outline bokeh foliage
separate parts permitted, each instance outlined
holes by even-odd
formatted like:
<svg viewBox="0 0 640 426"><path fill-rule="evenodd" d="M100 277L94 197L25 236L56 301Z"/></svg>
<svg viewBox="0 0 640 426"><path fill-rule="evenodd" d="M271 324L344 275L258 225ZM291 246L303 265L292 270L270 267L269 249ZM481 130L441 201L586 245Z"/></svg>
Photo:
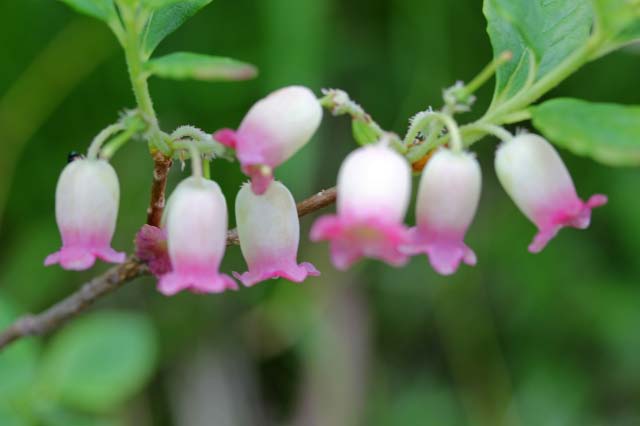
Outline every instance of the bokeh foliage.
<svg viewBox="0 0 640 426"><path fill-rule="evenodd" d="M494 140L476 145L485 176L480 211L467 239L480 258L477 268L463 268L454 278L442 278L430 271L425 258L416 258L403 270L364 261L348 274L337 274L328 263L326 247L304 243L300 257L315 262L324 275L299 286L283 282L266 283L250 290L216 296L179 295L168 300L154 291L152 280L140 280L100 303L90 315L48 339L24 341L0 356L0 424L8 424L94 425L109 422L140 425L285 424L351 425L355 424L500 425L632 425L640 423L640 333L640 271L639 170L613 169L562 151L582 196L600 191L609 195L610 204L595 213L590 231L564 231L543 253L533 256L525 251L534 230L498 186L492 167ZM216 0L157 48L156 56L184 50L233 57L258 65L261 74L255 81L230 84L153 80L150 87L164 128L190 123L208 130L235 126L254 100L285 84L346 88L384 127L403 133L408 115L441 102L441 89L460 79L470 79L492 56L480 0L305 0ZM70 292L104 266L79 275L41 266L43 257L59 245L53 214L54 184L70 150L83 150L98 130L114 120L121 109L133 105L123 57L108 29L53 0L0 1L0 64L0 126L3 136L0 164L0 254L1 326L19 312L41 310ZM640 105L636 82L640 69L638 47L631 46L588 65L551 94L593 101ZM348 121L325 119L320 135L281 171L280 177L299 199L334 182L340 161L354 146ZM144 220L152 166L143 143L133 143L113 159L123 188L115 247L131 250L133 234ZM225 191L230 207L243 178L234 164L216 161L212 172ZM113 362L134 367L104 389L122 389L123 397L104 394L89 373L105 373ZM223 267L228 270L243 270L238 248L229 248ZM491 101L492 87L480 90L476 108L467 116L476 117ZM65 380L74 376L89 390L69 391ZM625 17L611 15L604 25L623 26ZM75 341L76 349L59 349L65 339ZM624 40L634 28L620 31L615 40ZM180 178L180 169L176 166L170 187ZM116 331L90 330L111 325Z"/></svg>

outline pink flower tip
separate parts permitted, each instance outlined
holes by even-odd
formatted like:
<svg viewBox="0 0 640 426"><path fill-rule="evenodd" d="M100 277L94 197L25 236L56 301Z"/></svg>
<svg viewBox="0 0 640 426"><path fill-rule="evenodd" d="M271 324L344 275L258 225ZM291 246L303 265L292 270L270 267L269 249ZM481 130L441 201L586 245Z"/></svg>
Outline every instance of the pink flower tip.
<svg viewBox="0 0 640 426"><path fill-rule="evenodd" d="M216 141L232 149L236 149L237 143L236 132L232 129L227 128L223 128L213 133L212 137Z"/></svg>
<svg viewBox="0 0 640 426"><path fill-rule="evenodd" d="M543 250L550 240L554 238L563 227L571 227L579 229L585 229L589 227L591 219L591 210L604 205L608 202L608 198L602 194L595 194L588 199L586 203L578 198L561 204L557 206L557 210L549 218L539 225L539 231L535 236L528 248L531 253L538 253Z"/></svg>
<svg viewBox="0 0 640 426"><path fill-rule="evenodd" d="M251 181L251 189L254 194L258 195L262 195L266 192L270 185L274 180L273 169L266 165L250 165L242 167L243 172L250 177Z"/></svg>
<svg viewBox="0 0 640 426"><path fill-rule="evenodd" d="M321 241L326 240L330 242L331 259L335 267L340 270L345 270L362 257L370 257L384 261L393 266L404 266L408 260L408 256L400 251L399 247L407 244L409 240L407 228L401 223L385 220L379 217L359 218L355 216L341 214L343 215L326 215L320 218L313 224L310 235L311 241Z"/></svg>
<svg viewBox="0 0 640 426"><path fill-rule="evenodd" d="M166 274L172 270L171 263L168 252L167 239L166 231L157 227L145 224L136 235L135 240L136 249L135 253L138 258L147 264L151 272L157 277Z"/></svg>
<svg viewBox="0 0 640 426"><path fill-rule="evenodd" d="M63 269L80 271L91 268L94 264L97 257L107 262L119 264L124 262L126 258L126 254L121 252L116 251L110 247L85 247L63 246L59 251L47 256L44 262L44 266L50 266L58 263Z"/></svg>
<svg viewBox="0 0 640 426"><path fill-rule="evenodd" d="M225 274L215 274L196 271L188 273L180 272L169 272L161 277L158 284L158 289L163 295L168 296L174 295L181 291L186 290L196 294L215 293L221 293L227 290L238 290L238 286L232 278Z"/></svg>
<svg viewBox="0 0 640 426"><path fill-rule="evenodd" d="M417 228L411 229L412 242L406 246L401 247L401 251L410 255L422 254L426 254L433 269L440 274L445 276L454 274L457 270L461 262L471 266L475 266L477 262L476 254L463 242L462 238L458 238L450 236L422 236Z"/></svg>
<svg viewBox="0 0 640 426"><path fill-rule="evenodd" d="M234 277L242 282L243 285L249 287L266 280L271 279L283 278L296 283L301 283L309 276L319 276L320 273L313 264L306 262L298 264L294 261L290 261L279 264L265 263L265 265L241 274L236 272L232 273Z"/></svg>

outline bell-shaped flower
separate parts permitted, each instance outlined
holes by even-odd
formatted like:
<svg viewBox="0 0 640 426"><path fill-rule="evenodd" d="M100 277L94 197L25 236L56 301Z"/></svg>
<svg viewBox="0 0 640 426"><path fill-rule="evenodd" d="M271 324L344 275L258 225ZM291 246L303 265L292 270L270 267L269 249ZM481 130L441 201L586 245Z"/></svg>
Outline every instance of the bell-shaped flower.
<svg viewBox="0 0 640 426"><path fill-rule="evenodd" d="M58 181L56 191L56 218L62 241L62 247L59 251L48 256L44 262L46 266L58 263L65 269L82 270L90 268L97 258L114 263L123 263L126 254L117 252L110 246L115 229L119 200L119 185L117 176L111 165L104 160L76 159L65 167Z"/></svg>
<svg viewBox="0 0 640 426"><path fill-rule="evenodd" d="M237 157L245 174L250 177L253 192L259 195L264 193L273 179L273 169L287 160L308 142L316 131L322 118L322 108L312 91L307 88L299 86L290 86L276 91L254 104L242 121L237 131L222 129L214 134L214 138L220 142L235 149Z"/></svg>
<svg viewBox="0 0 640 426"><path fill-rule="evenodd" d="M540 252L562 227L568 226L580 229L589 227L592 208L598 207L607 203L607 197L599 194L593 196L585 203L577 195L571 176L556 150L542 137L532 134L521 134L511 140L501 144L496 153L495 162L496 173L503 187L524 215L537 226L539 231L529 246L529 251L535 253Z"/></svg>
<svg viewBox="0 0 640 426"><path fill-rule="evenodd" d="M172 295L183 290L190 290L195 293L218 293L228 289L237 289L236 283L227 275L219 273L219 267L226 248L227 218L227 209L225 199L218 185L213 181L200 177L191 177L182 181L176 188L168 200L164 225L166 229L168 249L172 270L161 277L159 281L159 291L166 295Z"/></svg>
<svg viewBox="0 0 640 426"><path fill-rule="evenodd" d="M408 229L402 224L409 203L411 183L411 173L407 161L395 151L382 144L364 146L350 153L342 164L339 172L337 186L337 215L327 215L320 218L314 223L311 232L311 239L315 241L329 240L332 260L337 269L345 270L362 256L376 258L395 266L400 266L406 263L408 256L399 251L399 247L408 243Z"/></svg>
<svg viewBox="0 0 640 426"><path fill-rule="evenodd" d="M423 170L417 196L416 215L416 227L411 230L411 243L402 249L409 254L424 253L428 255L431 264L436 271L443 275L450 275L456 271L461 261L469 265L476 265L476 255L464 242L464 236L476 213L481 191L481 169L473 154L464 152L456 153L446 149L440 149L432 157Z"/></svg>
<svg viewBox="0 0 640 426"><path fill-rule="evenodd" d="M315 276L319 275L319 271L310 263L304 262L298 265L297 256L300 228L295 202L290 192L282 183L274 181L263 195L255 195L247 184L243 185L236 198L235 209L239 239L242 253L248 265L248 271L242 274L234 273L235 277L245 285L250 286L267 279L281 277L294 282L303 282L308 275Z"/></svg>

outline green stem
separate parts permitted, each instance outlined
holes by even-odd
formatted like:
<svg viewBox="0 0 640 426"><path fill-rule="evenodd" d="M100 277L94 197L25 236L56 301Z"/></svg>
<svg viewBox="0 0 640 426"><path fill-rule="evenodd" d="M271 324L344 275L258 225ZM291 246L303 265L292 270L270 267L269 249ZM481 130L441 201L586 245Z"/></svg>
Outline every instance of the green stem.
<svg viewBox="0 0 640 426"><path fill-rule="evenodd" d="M209 179L211 179L211 169L210 164L211 166L211 162L209 159L205 158L203 158L202 162L203 174L204 178Z"/></svg>
<svg viewBox="0 0 640 426"><path fill-rule="evenodd" d="M514 55L509 51L505 51L488 64L480 73L467 84L460 89L456 94L459 101L466 101L470 95L471 95L476 91L490 79L491 79L499 67L512 59Z"/></svg>
<svg viewBox="0 0 640 426"><path fill-rule="evenodd" d="M180 140L178 139L188 138L193 139L199 141L208 141L212 140L211 135L198 128L194 126L188 125L178 127L171 135L172 140Z"/></svg>
<svg viewBox="0 0 640 426"><path fill-rule="evenodd" d="M504 115L502 118L503 124L510 124L524 121L529 120L532 118L531 112L527 109L523 110Z"/></svg>
<svg viewBox="0 0 640 426"><path fill-rule="evenodd" d="M191 158L192 176L200 178L203 176L203 166L200 152L196 146L196 144L189 144L189 150Z"/></svg>
<svg viewBox="0 0 640 426"><path fill-rule="evenodd" d="M503 129L500 125L531 119L531 113L526 109L532 104L593 58L602 46L604 40L597 34L593 34L586 44L569 56L552 71L536 81L531 78L531 84L512 98L489 109L481 119L460 127L460 136L464 142L464 146L468 147L488 134L493 134L503 140L512 138L511 134ZM433 122L426 140L422 143L411 147L406 155L411 163L419 160L436 147L448 143L452 138L451 133L444 135L439 135L443 127ZM454 111L447 110L448 104L441 114L451 116ZM484 76L485 72L481 72L479 76ZM478 81L487 81L484 77ZM415 129L411 129L411 134L415 133Z"/></svg>
<svg viewBox="0 0 640 426"><path fill-rule="evenodd" d="M424 111L417 114L411 119L411 124L404 139L404 145L410 146L415 140L420 132L424 130L432 121L435 117L434 118L433 112L428 110L429 111Z"/></svg>
<svg viewBox="0 0 640 426"><path fill-rule="evenodd" d="M148 76L144 69L144 65L145 61L142 50L141 41L139 35L143 26L143 20L134 8L130 6L121 7L121 9L126 35L124 50L133 92L140 112L143 118L149 124L149 130L148 137L150 149L152 150L156 149L161 151L165 154L169 154L167 145L164 142L162 133L159 128L158 121L150 94L148 84Z"/></svg>
<svg viewBox="0 0 640 426"><path fill-rule="evenodd" d="M113 139L101 150L100 157L106 160L110 160L116 152L130 140L140 129L136 126L131 126L126 130Z"/></svg>
<svg viewBox="0 0 640 426"><path fill-rule="evenodd" d="M493 110L489 110L480 121L498 124L502 124L505 117L514 112L522 110L526 108L564 80L591 59L593 53L597 51L600 44L599 39L593 37L583 46L577 50L551 72L545 75L528 89L520 93L509 100L501 104Z"/></svg>
<svg viewBox="0 0 640 426"><path fill-rule="evenodd" d="M125 125L121 122L117 122L108 126L98 133L91 143L88 150L87 157L90 159L97 159L101 147L112 135L125 129Z"/></svg>
<svg viewBox="0 0 640 426"><path fill-rule="evenodd" d="M500 126L487 123L478 123L468 127L467 130L468 131L478 130L495 136L499 139L504 142L511 140L515 136L508 131L504 128Z"/></svg>
<svg viewBox="0 0 640 426"><path fill-rule="evenodd" d="M183 151L190 152L191 146L196 144L200 153L205 154L211 154L215 155L218 150L220 145L216 142L212 141L198 141L187 139L188 140L173 141L172 146L173 150L178 151Z"/></svg>
<svg viewBox="0 0 640 426"><path fill-rule="evenodd" d="M449 131L451 144L451 148L456 152L460 152L464 149L462 138L457 124L453 118L449 115L441 113L435 113L436 118L442 121Z"/></svg>

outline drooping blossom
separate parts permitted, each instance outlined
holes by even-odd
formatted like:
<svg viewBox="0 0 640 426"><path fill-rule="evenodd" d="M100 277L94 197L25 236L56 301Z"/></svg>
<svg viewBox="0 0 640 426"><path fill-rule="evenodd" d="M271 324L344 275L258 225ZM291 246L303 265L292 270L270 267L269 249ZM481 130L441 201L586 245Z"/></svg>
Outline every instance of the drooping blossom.
<svg viewBox="0 0 640 426"><path fill-rule="evenodd" d="M450 275L456 271L461 261L469 265L476 265L476 255L464 242L464 236L475 215L480 197L481 185L481 169L473 154L464 152L456 153L446 149L440 149L432 157L423 170L417 196L416 215L417 226L411 230L411 243L403 249L409 254L424 253L428 255L430 263L437 272L443 275Z"/></svg>
<svg viewBox="0 0 640 426"><path fill-rule="evenodd" d="M267 279L281 277L294 282L303 282L309 275L317 276L320 272L309 262L297 263L297 256L300 228L295 202L289 190L280 182L274 181L263 195L255 195L251 190L248 184L243 185L236 198L235 209L238 233L242 253L248 265L248 271L242 274L234 273L235 277L245 285L250 286Z"/></svg>
<svg viewBox="0 0 640 426"><path fill-rule="evenodd" d="M337 268L342 270L346 269L362 256L375 258L396 266L404 265L409 257L398 249L408 242L408 229L402 224L409 202L411 182L410 169L406 160L392 149L382 144L364 146L350 153L342 164L339 172L337 186L337 214L323 216L314 223L311 232L311 239L315 241L329 240L332 261Z"/></svg>
<svg viewBox="0 0 640 426"><path fill-rule="evenodd" d="M60 264L64 269L75 270L84 270L92 267L97 258L113 263L123 263L126 257L124 253L117 252L110 246L115 229L119 200L119 185L117 176L111 165L104 160L84 159L79 158L70 162L64 169L58 181L56 189L56 218L62 241L62 248L45 259L44 265Z"/></svg>
<svg viewBox="0 0 640 426"><path fill-rule="evenodd" d="M607 197L600 194L594 195L585 202L578 197L571 176L556 150L542 137L532 134L521 134L503 144L498 148L495 159L495 166L498 177L503 187L524 215L537 226L539 231L529 246L529 252L539 253L561 228L568 226L580 229L589 227L592 208L604 205L607 201Z"/></svg>
<svg viewBox="0 0 640 426"><path fill-rule="evenodd" d="M178 185L168 200L164 225L166 229L168 249L172 270L161 277L158 285L159 291L166 295L172 295L183 290L190 290L195 293L218 293L228 289L237 289L237 284L227 275L219 273L219 267L226 248L227 210L225 199L218 185L213 181L199 177L189 177Z"/></svg>
<svg viewBox="0 0 640 426"><path fill-rule="evenodd" d="M237 157L245 174L251 178L251 186L254 193L263 194L273 180L273 169L287 160L308 142L319 126L322 116L322 108L312 91L307 88L299 86L289 86L276 91L254 104L242 121L238 130L222 129L214 134L215 139L235 149Z"/></svg>

